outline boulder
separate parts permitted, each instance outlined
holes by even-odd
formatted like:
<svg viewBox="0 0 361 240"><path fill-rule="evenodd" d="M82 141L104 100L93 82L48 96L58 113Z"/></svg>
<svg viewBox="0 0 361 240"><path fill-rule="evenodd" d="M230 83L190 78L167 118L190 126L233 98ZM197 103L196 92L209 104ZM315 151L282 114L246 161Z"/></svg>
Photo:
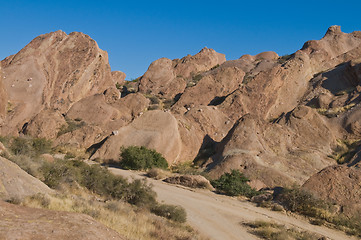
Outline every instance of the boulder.
<svg viewBox="0 0 361 240"><path fill-rule="evenodd" d="M0 134L11 134L16 135L23 127L28 122L44 109L49 109L53 111L57 111L62 114L66 113L74 103L86 97L103 92L108 88L114 85L108 61L108 56L106 52L99 49L97 43L88 36L82 33L74 32L68 35L61 31L51 33L42 35L33 40L17 54L8 57L1 62L3 77L2 82L5 90L8 96L9 111L0 130Z"/></svg>
<svg viewBox="0 0 361 240"><path fill-rule="evenodd" d="M27 173L14 163L0 156L0 199L8 199L15 198L19 199L23 198L27 196L33 195L38 193L47 194L53 193L53 191L42 182L36 178L32 176Z"/></svg>
<svg viewBox="0 0 361 240"><path fill-rule="evenodd" d="M52 239L56 240L69 239L85 239L89 240L106 239L117 239L119 240L126 239L113 230L96 221L91 217L84 214L72 213L61 211L54 211L42 209L38 209L15 205L0 201L0 239L22 239L26 240L35 239Z"/></svg>
<svg viewBox="0 0 361 240"><path fill-rule="evenodd" d="M120 85L124 84L126 76L127 75L123 72L119 71L113 71L112 70L111 75L113 79L113 82L116 83L120 84Z"/></svg>
<svg viewBox="0 0 361 240"><path fill-rule="evenodd" d="M342 206L343 212L350 216L355 216L357 211L361 215L361 169L358 167L350 167L343 165L338 166L334 165L325 168L320 171L312 176L301 187L311 192L320 198L325 199L338 205Z"/></svg>

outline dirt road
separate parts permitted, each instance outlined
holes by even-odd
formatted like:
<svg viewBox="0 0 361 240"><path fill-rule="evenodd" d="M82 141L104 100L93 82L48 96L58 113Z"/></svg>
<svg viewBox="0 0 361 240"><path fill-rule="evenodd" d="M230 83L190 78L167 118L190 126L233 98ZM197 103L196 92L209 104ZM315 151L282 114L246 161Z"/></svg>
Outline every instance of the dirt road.
<svg viewBox="0 0 361 240"><path fill-rule="evenodd" d="M271 221L298 229L316 233L335 240L340 240L357 239L346 235L342 232L336 231L325 227L312 225L305 220L286 215L285 213L272 211L258 207L251 203L246 201L241 201L237 199L216 194L207 190L195 190L175 185L168 184L158 180L148 179L148 182L152 184L154 189L157 193L159 201L168 204L180 205L187 210L187 219L188 223L204 235L215 240L231 240L235 239L239 240L243 240L259 239L247 231L249 230L241 224L244 222L251 222L257 220ZM143 178L142 174L140 173L113 168L109 168L114 174L121 175L125 177Z"/></svg>

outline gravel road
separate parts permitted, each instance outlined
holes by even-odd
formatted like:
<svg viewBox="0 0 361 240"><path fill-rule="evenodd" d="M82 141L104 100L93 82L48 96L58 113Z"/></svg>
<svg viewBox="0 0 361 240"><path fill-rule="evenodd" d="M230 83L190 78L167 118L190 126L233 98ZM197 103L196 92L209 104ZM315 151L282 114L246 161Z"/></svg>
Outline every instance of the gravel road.
<svg viewBox="0 0 361 240"><path fill-rule="evenodd" d="M241 223L250 222L257 220L271 221L301 230L307 231L322 235L330 239L339 240L358 239L349 236L341 232L321 226L316 226L311 224L301 217L297 218L290 216L285 213L272 211L264 208L257 207L253 204L247 201L241 201L235 198L216 194L207 190L195 190L176 185L172 185L161 181L147 178L147 181L153 185L153 188L157 194L159 201L167 204L180 205L187 211L187 222L202 234L214 240L231 240L235 239L240 240L245 240L260 239L250 233L248 228ZM128 178L144 178L143 173L113 168L108 169L116 175L121 175Z"/></svg>

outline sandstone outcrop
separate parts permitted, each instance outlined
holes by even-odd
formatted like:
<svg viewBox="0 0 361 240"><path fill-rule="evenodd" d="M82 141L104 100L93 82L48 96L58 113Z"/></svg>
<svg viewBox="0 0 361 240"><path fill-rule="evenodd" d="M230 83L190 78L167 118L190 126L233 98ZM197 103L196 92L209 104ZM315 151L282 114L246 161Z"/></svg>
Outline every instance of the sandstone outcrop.
<svg viewBox="0 0 361 240"><path fill-rule="evenodd" d="M332 153L332 146L336 145L336 140L334 136L330 135L330 128L323 118L314 110L308 107L302 106L289 113L289 116L282 118L277 122L271 122L263 120L253 115L246 115L239 120L229 132L228 134L218 146L218 153L212 157L214 162L207 166L211 169L211 173L214 177L218 177L223 173L235 169L239 169L243 172L251 179L257 179L269 186L276 186L288 184L295 182L301 183L316 172L331 164L334 160L326 157Z"/></svg>
<svg viewBox="0 0 361 240"><path fill-rule="evenodd" d="M213 67L218 66L226 61L224 54L217 53L212 49L204 48L197 54L193 56L189 55L181 59L169 60L171 59L163 58L159 59L152 63L145 74L140 78L139 89L140 92L157 95L166 98L173 98L178 94L182 93L186 87L188 79L196 77L195 76L200 73L209 70Z"/></svg>
<svg viewBox="0 0 361 240"><path fill-rule="evenodd" d="M54 192L42 182L36 178L32 176L27 173L14 163L0 156L0 199L10 199L15 198L20 199L32 195L39 193L45 194Z"/></svg>
<svg viewBox="0 0 361 240"><path fill-rule="evenodd" d="M68 35L62 31L58 31L37 37L18 53L4 59L1 63L3 75L2 81L8 96L8 113L0 130L1 134L5 135L10 134L15 135L20 132L23 126L43 110L48 108L61 114L66 113L73 104L81 99L95 94L104 92L107 88L114 86L106 52L99 49L95 41L85 34L74 32Z"/></svg>
<svg viewBox="0 0 361 240"><path fill-rule="evenodd" d="M93 159L97 158L104 159L118 160L120 155L120 149L123 145L125 147L133 145L140 146L144 146L151 149L155 149L163 155L170 164L177 162L182 150L181 140L178 129L178 122L170 113L158 110L149 111L137 118L130 124L115 131L92 157Z"/></svg>
<svg viewBox="0 0 361 240"><path fill-rule="evenodd" d="M121 85L125 83L126 74L120 71L112 71L111 73L113 80L114 83L117 83Z"/></svg>
<svg viewBox="0 0 361 240"><path fill-rule="evenodd" d="M3 83L4 78L3 76L3 72L0 65L0 126L2 126L2 122L6 112L7 100L7 93L4 88Z"/></svg>
<svg viewBox="0 0 361 240"><path fill-rule="evenodd" d="M303 188L308 190L317 196L321 198L337 204L337 205L342 206L342 211L346 214L351 216L355 216L357 210L360 215L361 213L361 169L356 167L340 166L334 165L326 168L314 175L304 183Z"/></svg>
<svg viewBox="0 0 361 240"><path fill-rule="evenodd" d="M28 134L33 136L52 138L55 145L69 144L75 147L92 148L91 157L118 160L121 146L143 145L161 152L171 164L195 159L209 170L212 176L216 177L233 168L240 169L252 180L257 180L268 186L288 185L294 182L301 184L320 170L335 163L334 155L342 141L355 142L361 135L359 115L361 68L361 32L343 33L338 26L331 26L321 40L308 41L296 53L279 57L275 52L264 52L254 56L245 55L235 60L226 61L225 56L211 49L205 48L195 55L173 60L162 58L153 62L144 75L133 81L124 81L125 73L110 70L106 52L100 50L93 40L81 33L66 34L60 31L40 36L34 40L17 54L9 57L1 62L2 83L5 95L1 95L0 104L1 134Z"/></svg>
<svg viewBox="0 0 361 240"><path fill-rule="evenodd" d="M0 201L0 239L52 239L58 240L67 239L85 239L89 240L108 239L125 239L116 232L99 223L89 216L88 215L58 211L53 211L42 209L37 209L15 205Z"/></svg>

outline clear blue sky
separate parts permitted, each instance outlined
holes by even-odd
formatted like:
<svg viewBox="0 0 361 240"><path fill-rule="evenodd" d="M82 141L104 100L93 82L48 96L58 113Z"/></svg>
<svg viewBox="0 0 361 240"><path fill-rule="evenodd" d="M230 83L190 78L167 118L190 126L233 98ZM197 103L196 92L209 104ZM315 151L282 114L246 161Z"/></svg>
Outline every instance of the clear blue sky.
<svg viewBox="0 0 361 240"><path fill-rule="evenodd" d="M0 0L0 59L16 53L36 36L61 29L67 33L75 31L84 32L98 42L100 48L108 52L112 70L121 70L127 74L127 79L136 78L145 72L152 61L162 57L166 57L171 59L180 58L188 54L195 54L206 46L226 55L227 60L236 59L245 54L256 54L260 52L273 50L280 55L294 52L302 47L305 41L313 39L320 39L330 25L341 25L343 32L351 32L355 30L361 30L361 1L246 1L190 1L186 0L180 1L90 1L64 0L60 1L14 0Z"/></svg>

